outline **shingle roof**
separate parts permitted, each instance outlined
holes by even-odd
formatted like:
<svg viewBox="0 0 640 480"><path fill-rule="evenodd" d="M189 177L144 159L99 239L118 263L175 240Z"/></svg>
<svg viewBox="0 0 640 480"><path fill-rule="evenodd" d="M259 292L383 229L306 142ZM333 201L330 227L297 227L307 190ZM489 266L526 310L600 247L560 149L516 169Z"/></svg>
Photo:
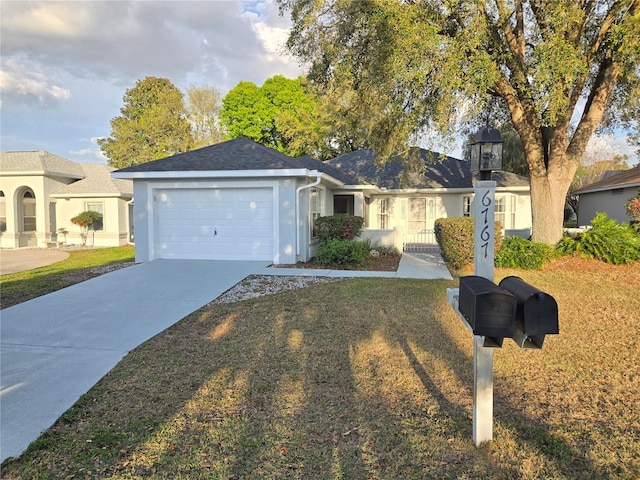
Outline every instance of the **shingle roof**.
<svg viewBox="0 0 640 480"><path fill-rule="evenodd" d="M303 156L296 159L302 163L305 167L313 170L317 170L330 176L346 184L353 184L354 178L347 173L340 170L331 165L327 162L322 162L310 156Z"/></svg>
<svg viewBox="0 0 640 480"><path fill-rule="evenodd" d="M326 162L352 178L354 184L374 184L382 188L394 189L409 188L472 188L474 179L469 163L452 157L442 155L422 149L411 149L410 154L414 155L419 153L420 157L416 157L417 162L411 162L421 168L406 168L407 163L399 157L394 157L382 165L376 166L373 150L363 149L348 153ZM498 187L529 186L529 179L507 172L494 172L493 177ZM424 171L420 172L423 167Z"/></svg>
<svg viewBox="0 0 640 480"><path fill-rule="evenodd" d="M129 172L210 171L294 169L306 168L301 162L278 151L261 145L247 138L243 137L191 151L174 155L169 157L117 170L117 172Z"/></svg>
<svg viewBox="0 0 640 480"><path fill-rule="evenodd" d="M584 187L573 192L573 194L581 194L599 191L616 189L619 188L640 186L640 164L627 170L623 170L610 175L605 178Z"/></svg>
<svg viewBox="0 0 640 480"><path fill-rule="evenodd" d="M84 179L75 182L68 185L61 186L52 193L53 196L76 195L91 195L95 196L110 195L114 195L133 196L133 184L132 180L116 179L111 178L111 173L114 169L104 164L82 164L81 167L85 175Z"/></svg>
<svg viewBox="0 0 640 480"><path fill-rule="evenodd" d="M80 179L84 177L84 173L82 167L78 164L72 161L46 151L41 150L39 151L22 151L0 152L0 174L17 174L24 173L63 177L75 179Z"/></svg>

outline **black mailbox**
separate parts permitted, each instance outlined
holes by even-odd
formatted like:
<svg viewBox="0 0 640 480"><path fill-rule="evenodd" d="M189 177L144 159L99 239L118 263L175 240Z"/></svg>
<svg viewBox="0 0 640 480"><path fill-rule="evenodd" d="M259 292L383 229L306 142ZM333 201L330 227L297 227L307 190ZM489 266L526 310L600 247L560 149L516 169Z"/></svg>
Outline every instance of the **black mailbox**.
<svg viewBox="0 0 640 480"><path fill-rule="evenodd" d="M496 339L499 347L502 343L502 337L513 337L514 332L517 301L515 297L486 278L475 276L460 277L459 296L459 310L471 327L474 334Z"/></svg>
<svg viewBox="0 0 640 480"><path fill-rule="evenodd" d="M522 348L541 348L546 334L558 334L559 330L557 302L552 296L525 282L521 278L514 276L503 278L499 285L517 298L516 323L516 331L513 338Z"/></svg>

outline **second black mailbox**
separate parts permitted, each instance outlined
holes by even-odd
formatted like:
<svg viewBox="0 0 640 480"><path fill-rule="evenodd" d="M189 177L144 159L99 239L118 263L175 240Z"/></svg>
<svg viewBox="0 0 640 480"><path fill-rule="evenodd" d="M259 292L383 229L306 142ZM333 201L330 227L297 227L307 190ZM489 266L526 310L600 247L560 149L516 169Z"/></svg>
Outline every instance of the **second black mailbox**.
<svg viewBox="0 0 640 480"><path fill-rule="evenodd" d="M472 328L474 335L478 335L495 338L513 337L515 325L515 319L517 304L517 299L511 294L488 279L477 276L466 276L460 278L459 295L459 310Z"/></svg>
<svg viewBox="0 0 640 480"><path fill-rule="evenodd" d="M506 289L516 297L518 304L516 318L516 327L529 337L559 333L558 314L558 308L557 303L554 298L550 295L525 282L521 278L514 276L510 276L503 279L500 283L500 287Z"/></svg>

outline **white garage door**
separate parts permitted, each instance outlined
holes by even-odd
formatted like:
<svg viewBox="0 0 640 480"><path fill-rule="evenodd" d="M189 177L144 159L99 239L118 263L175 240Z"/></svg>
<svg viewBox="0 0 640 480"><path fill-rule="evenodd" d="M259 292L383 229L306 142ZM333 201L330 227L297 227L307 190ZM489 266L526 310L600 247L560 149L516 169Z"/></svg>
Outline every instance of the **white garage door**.
<svg viewBox="0 0 640 480"><path fill-rule="evenodd" d="M156 219L156 249L155 258L180 259L255 260L265 260L269 261L273 259L273 188L202 189L167 189L155 191Z"/></svg>

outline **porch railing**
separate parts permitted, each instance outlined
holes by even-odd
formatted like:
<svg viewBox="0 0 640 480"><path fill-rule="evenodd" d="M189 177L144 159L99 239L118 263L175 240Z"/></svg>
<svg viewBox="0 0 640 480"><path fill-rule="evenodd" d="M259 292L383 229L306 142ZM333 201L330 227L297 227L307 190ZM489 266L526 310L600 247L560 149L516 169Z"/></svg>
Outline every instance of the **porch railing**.
<svg viewBox="0 0 640 480"><path fill-rule="evenodd" d="M422 252L439 251L439 247L436 240L434 230L432 229L425 229L420 231L405 234L403 240L403 251L410 252Z"/></svg>

